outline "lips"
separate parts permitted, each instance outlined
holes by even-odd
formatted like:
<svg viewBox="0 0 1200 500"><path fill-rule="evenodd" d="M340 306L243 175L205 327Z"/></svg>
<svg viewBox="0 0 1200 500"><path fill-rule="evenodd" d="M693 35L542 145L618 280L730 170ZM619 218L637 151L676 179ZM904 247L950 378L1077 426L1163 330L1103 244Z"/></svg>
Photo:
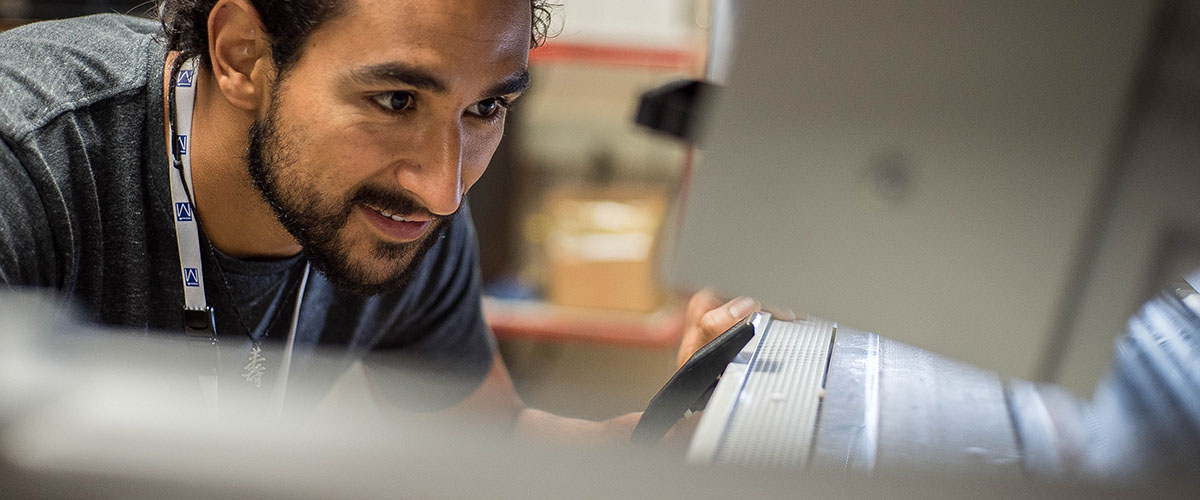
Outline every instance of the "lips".
<svg viewBox="0 0 1200 500"><path fill-rule="evenodd" d="M423 236L432 223L432 219L421 219L411 216L402 216L368 204L359 204L359 209L375 229L387 238L401 242L412 242Z"/></svg>

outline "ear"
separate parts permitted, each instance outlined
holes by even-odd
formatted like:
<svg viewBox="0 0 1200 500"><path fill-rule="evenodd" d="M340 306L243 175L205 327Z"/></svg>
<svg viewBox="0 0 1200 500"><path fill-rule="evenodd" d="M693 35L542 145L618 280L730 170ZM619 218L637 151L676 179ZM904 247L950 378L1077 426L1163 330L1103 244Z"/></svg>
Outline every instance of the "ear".
<svg viewBox="0 0 1200 500"><path fill-rule="evenodd" d="M257 11L247 0L219 0L210 12L207 23L210 64L217 87L228 102L237 108L252 111L265 104L274 76L269 39L263 28Z"/></svg>

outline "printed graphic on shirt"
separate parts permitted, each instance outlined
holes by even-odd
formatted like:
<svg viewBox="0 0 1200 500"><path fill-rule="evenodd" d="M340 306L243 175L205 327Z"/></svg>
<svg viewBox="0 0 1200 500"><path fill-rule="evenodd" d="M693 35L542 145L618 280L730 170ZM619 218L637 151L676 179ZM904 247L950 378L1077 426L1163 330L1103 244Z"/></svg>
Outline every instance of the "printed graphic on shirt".
<svg viewBox="0 0 1200 500"><path fill-rule="evenodd" d="M256 388L261 386L263 375L266 369L265 363L266 359L263 355L261 346L255 345L252 348L251 353L248 359L248 363L243 368L244 370L243 377L248 383L253 384Z"/></svg>

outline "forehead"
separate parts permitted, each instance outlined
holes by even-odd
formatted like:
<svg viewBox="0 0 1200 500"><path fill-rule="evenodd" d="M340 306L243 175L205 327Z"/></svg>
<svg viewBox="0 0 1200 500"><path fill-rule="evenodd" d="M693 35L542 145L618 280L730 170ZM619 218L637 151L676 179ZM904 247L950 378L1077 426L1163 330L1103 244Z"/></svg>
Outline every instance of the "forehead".
<svg viewBox="0 0 1200 500"><path fill-rule="evenodd" d="M308 39L301 60L311 57L328 67L352 67L397 61L421 65L450 76L456 73L496 73L506 75L524 67L528 56L530 33L530 0L343 0L346 4L341 14L320 26Z"/></svg>

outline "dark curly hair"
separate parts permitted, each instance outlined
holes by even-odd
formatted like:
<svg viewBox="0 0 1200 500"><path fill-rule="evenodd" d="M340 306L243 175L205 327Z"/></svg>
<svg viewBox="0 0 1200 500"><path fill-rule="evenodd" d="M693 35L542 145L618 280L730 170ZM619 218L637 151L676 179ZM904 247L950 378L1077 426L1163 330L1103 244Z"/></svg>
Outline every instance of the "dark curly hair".
<svg viewBox="0 0 1200 500"><path fill-rule="evenodd" d="M340 14L345 7L343 0L249 0L257 11L267 33L271 38L272 57L276 68L281 74L298 60L304 41L318 26ZM162 31L168 49L181 52L180 61L199 56L203 67L209 64L207 23L210 11L218 0L161 0L159 8ZM556 6L545 0L531 0L532 13L531 48L537 47L543 44L548 35L551 11Z"/></svg>

